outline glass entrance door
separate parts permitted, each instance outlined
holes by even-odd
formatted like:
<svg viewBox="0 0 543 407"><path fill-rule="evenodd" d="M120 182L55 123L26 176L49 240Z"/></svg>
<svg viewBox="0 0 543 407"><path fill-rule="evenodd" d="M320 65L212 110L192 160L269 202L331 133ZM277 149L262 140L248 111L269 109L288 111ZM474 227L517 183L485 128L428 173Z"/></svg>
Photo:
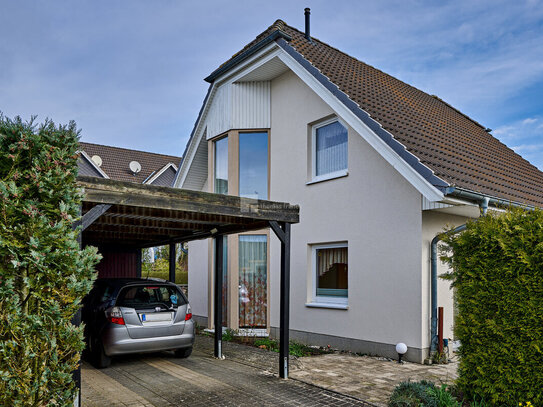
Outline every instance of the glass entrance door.
<svg viewBox="0 0 543 407"><path fill-rule="evenodd" d="M267 235L241 235L239 238L239 328L267 328Z"/></svg>

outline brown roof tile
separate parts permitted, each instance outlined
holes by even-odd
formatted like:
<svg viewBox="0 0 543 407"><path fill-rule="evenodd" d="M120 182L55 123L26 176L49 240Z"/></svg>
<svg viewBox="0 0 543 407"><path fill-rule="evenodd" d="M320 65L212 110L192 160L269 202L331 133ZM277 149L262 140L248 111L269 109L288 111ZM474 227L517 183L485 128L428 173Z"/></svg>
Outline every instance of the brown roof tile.
<svg viewBox="0 0 543 407"><path fill-rule="evenodd" d="M149 177L153 172L158 171L170 162L178 166L182 158L180 157L153 153L116 147L102 145L84 142L80 142L81 149L90 157L97 155L101 157L102 161L101 169L113 180L126 181L141 183ZM142 168L138 174L133 175L129 168L130 161L136 161L140 163Z"/></svg>
<svg viewBox="0 0 543 407"><path fill-rule="evenodd" d="M437 97L428 94L342 52L315 38L310 42L305 38L303 33L278 20L232 58L245 51L275 31L280 30L291 37L290 45L360 107L401 143L437 176L453 186L488 195L526 204L543 206L543 173L490 134L481 125Z"/></svg>

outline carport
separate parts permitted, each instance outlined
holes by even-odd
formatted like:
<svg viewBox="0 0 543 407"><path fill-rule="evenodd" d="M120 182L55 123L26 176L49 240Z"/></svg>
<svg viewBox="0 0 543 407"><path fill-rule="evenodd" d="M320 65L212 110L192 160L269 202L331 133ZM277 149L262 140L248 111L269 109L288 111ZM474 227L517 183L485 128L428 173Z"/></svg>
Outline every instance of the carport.
<svg viewBox="0 0 543 407"><path fill-rule="evenodd" d="M217 358L222 358L222 263L223 235L250 231L271 227L281 244L280 309L280 335L279 374L281 378L288 378L289 334L290 225L299 222L299 207L285 203L251 199L233 196L116 181L92 177L79 176L76 180L84 192L82 205L81 234L82 245L95 245L110 258L110 275L141 276L141 248L170 245L170 281L175 277L175 244L199 239L216 238L214 277L214 353ZM115 260L122 261L123 270L119 270Z"/></svg>

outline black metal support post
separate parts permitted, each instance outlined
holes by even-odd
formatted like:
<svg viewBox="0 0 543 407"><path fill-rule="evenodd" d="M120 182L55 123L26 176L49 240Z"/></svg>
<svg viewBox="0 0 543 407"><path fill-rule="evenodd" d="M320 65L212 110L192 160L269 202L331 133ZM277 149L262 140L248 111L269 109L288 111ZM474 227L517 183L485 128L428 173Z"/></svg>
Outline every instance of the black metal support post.
<svg viewBox="0 0 543 407"><path fill-rule="evenodd" d="M280 302L280 333L279 337L280 341L279 348L280 357L279 364L279 374L281 378L288 378L289 362L289 318L290 274L290 223L284 223L280 224L274 221L269 221L270 226L281 242L281 247Z"/></svg>
<svg viewBox="0 0 543 407"><path fill-rule="evenodd" d="M169 246L169 281L175 283L176 259L176 244L174 243L170 243Z"/></svg>
<svg viewBox="0 0 543 407"><path fill-rule="evenodd" d="M214 331L215 329L214 338L214 355L218 358L222 358L222 297L223 275L223 252L224 248L223 241L224 237L220 235L215 237L215 263L214 286Z"/></svg>
<svg viewBox="0 0 543 407"><path fill-rule="evenodd" d="M290 293L290 225L288 222L283 224L284 239L281 243L281 271L280 294L280 346L279 374L281 378L287 379L289 370L289 307L290 303L289 299Z"/></svg>

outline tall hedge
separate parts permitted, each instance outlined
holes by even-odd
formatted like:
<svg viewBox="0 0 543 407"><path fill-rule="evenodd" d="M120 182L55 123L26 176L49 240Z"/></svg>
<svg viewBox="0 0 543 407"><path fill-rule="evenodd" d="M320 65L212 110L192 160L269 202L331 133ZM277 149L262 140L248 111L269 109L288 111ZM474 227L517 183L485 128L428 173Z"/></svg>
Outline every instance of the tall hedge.
<svg viewBox="0 0 543 407"><path fill-rule="evenodd" d="M451 279L456 292L458 307L458 316L455 327L456 336L461 341L458 386L470 397L482 398L497 406L517 405L529 401L534 405L543 406L543 210L528 211L520 209L512 209L506 213L487 215L474 222L469 222L465 232L443 239L452 250L444 258L453 269L447 277Z"/></svg>
<svg viewBox="0 0 543 407"><path fill-rule="evenodd" d="M12 120L0 115L0 406L22 406L71 405L76 392L71 373L79 364L79 353L83 347L81 328L73 326L70 321L78 309L82 297L90 290L94 276L94 266L99 258L94 248L79 249L76 231L72 231L72 223L78 218L81 193L76 186L78 133L73 122L66 126L57 126L49 120L38 126L31 122L24 122L18 117Z"/></svg>

